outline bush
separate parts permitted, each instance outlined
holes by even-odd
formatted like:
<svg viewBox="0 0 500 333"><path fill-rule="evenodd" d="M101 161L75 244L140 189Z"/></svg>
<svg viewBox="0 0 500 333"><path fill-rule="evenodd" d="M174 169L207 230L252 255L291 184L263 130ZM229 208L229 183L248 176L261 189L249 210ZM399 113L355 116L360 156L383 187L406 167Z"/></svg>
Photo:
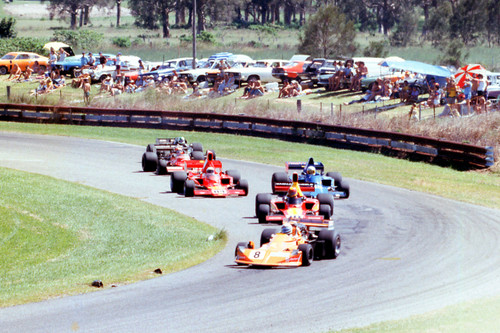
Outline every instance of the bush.
<svg viewBox="0 0 500 333"><path fill-rule="evenodd" d="M118 47L123 48L129 48L131 45L132 44L130 38L128 37L117 37L112 39L112 44Z"/></svg>
<svg viewBox="0 0 500 333"><path fill-rule="evenodd" d="M386 49L387 45L387 41L370 41L369 45L364 49L363 54L366 57L378 57L383 58L387 57L388 53Z"/></svg>
<svg viewBox="0 0 500 333"><path fill-rule="evenodd" d="M61 30L59 31L55 31L52 40L57 41L63 42L75 48L78 46L82 49L86 50L98 48L104 38L104 34L93 31L87 30L80 30L76 31L70 30Z"/></svg>
<svg viewBox="0 0 500 333"><path fill-rule="evenodd" d="M16 37L16 33L14 29L14 24L15 26L16 21L14 18L10 17L11 18L3 18L0 22L0 38L11 38Z"/></svg>
<svg viewBox="0 0 500 333"><path fill-rule="evenodd" d="M42 39L33 38L25 37L22 38L18 38L0 39L0 54L3 55L9 52L21 51L28 52L32 52L40 54L47 54L47 51L42 48L48 40Z"/></svg>
<svg viewBox="0 0 500 333"><path fill-rule="evenodd" d="M196 37L202 42L203 42L211 44L216 44L216 40L215 36L211 33L207 31L203 31Z"/></svg>

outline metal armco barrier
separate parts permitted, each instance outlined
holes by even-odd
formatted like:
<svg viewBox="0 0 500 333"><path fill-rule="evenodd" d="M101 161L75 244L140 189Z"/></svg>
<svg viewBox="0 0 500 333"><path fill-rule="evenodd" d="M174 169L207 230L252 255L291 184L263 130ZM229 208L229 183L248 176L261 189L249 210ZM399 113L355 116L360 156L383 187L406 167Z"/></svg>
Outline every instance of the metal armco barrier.
<svg viewBox="0 0 500 333"><path fill-rule="evenodd" d="M494 164L494 151L492 147L485 147L405 134L318 123L283 120L237 115L132 109L105 109L99 108L12 104L0 104L0 120L43 123L56 123L65 124L163 129L188 130L227 133L280 139L289 141L314 143L339 148L377 152L393 156L425 161L440 165L449 165L461 169L488 168Z"/></svg>

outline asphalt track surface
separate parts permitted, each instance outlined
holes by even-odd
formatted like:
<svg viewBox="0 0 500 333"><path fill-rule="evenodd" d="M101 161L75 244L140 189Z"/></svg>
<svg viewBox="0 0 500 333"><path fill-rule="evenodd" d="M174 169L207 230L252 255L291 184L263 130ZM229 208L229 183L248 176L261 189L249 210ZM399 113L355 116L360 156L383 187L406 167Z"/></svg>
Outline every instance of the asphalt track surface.
<svg viewBox="0 0 500 333"><path fill-rule="evenodd" d="M141 172L140 159L145 147L65 137L40 136L0 132L0 166L35 172L138 198L148 202L173 209L228 231L229 241L225 250L206 262L186 270L146 281L87 294L0 309L0 332L230 332L316 332L364 325L379 321L399 319L437 309L460 302L500 294L500 211L467 204L407 190L350 179L352 195L348 200L336 201L335 213L336 227L342 235L342 253L337 260L314 261L311 266L292 269L257 269L241 268L233 265L234 246L238 241L259 240L263 228L254 217L254 199L256 193L269 191L272 172L283 169L254 163L223 160L224 168L239 169L250 184L249 197L219 199L199 198L185 198L169 192L169 178Z"/></svg>

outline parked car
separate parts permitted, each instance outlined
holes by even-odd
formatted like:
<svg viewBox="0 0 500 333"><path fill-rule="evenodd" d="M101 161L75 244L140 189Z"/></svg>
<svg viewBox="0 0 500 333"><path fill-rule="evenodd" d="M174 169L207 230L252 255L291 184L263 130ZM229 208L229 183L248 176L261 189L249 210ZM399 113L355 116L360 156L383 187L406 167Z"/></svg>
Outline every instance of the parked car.
<svg viewBox="0 0 500 333"><path fill-rule="evenodd" d="M152 76L156 80L161 80L164 78L169 78L173 77L176 73L178 74L183 71L192 69L192 57L190 58L182 58L172 59L165 62L159 65L150 67L150 71L146 71L138 75L143 77L146 76Z"/></svg>
<svg viewBox="0 0 500 333"><path fill-rule="evenodd" d="M32 67L37 60L42 70L45 71L48 65L48 58L42 56L35 53L27 52L9 52L0 59L0 75L4 75L10 72L15 63L18 65L22 71L25 71L27 67Z"/></svg>
<svg viewBox="0 0 500 333"><path fill-rule="evenodd" d="M80 75L81 61L81 55L76 56L72 56L66 57L64 61L59 61L54 63L55 67L60 70L60 73L64 75L70 75L71 77L75 77ZM116 56L112 54L103 54L108 60L112 59ZM95 64L100 64L99 56L95 56Z"/></svg>
<svg viewBox="0 0 500 333"><path fill-rule="evenodd" d="M290 81L293 80L301 81L301 78L299 74L305 73L306 69L312 62L311 57L306 55L298 55L291 58L290 62L284 66L275 68L273 68L272 75L277 79L282 82L286 80Z"/></svg>
<svg viewBox="0 0 500 333"><path fill-rule="evenodd" d="M244 67L233 67L226 71L228 73L232 73L235 79L235 81L240 83L244 82L248 83L248 81L255 80L259 80L264 83L273 82L280 82L280 80L274 77L272 73L273 68L284 66L288 61L276 59L265 59L261 60L257 60L255 64Z"/></svg>
<svg viewBox="0 0 500 333"><path fill-rule="evenodd" d="M245 68L255 63L253 59L248 56L239 54L240 55L231 55L225 60L230 69ZM221 71L219 67L220 67L220 60L219 65L207 71L206 75L206 79L208 83L213 84L218 76L220 76Z"/></svg>
<svg viewBox="0 0 500 333"><path fill-rule="evenodd" d="M116 59L109 59L104 67L100 66L93 69L84 69L84 73L85 72L89 73L92 80L95 81L102 81L106 76L111 75L116 80ZM136 56L121 56L121 67L120 72L125 73L133 71L137 71L139 67L139 62L140 58Z"/></svg>

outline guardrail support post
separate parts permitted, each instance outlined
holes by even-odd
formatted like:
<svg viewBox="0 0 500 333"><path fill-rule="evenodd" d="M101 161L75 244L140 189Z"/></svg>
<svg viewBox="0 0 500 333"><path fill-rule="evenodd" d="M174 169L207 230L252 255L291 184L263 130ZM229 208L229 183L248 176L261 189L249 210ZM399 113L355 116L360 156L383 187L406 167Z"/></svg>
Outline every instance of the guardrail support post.
<svg viewBox="0 0 500 333"><path fill-rule="evenodd" d="M7 100L8 100L10 101L11 87L12 86L6 86L7 94Z"/></svg>
<svg viewBox="0 0 500 333"><path fill-rule="evenodd" d="M297 111L299 114L302 110L302 104L300 99L298 100L297 101Z"/></svg>

